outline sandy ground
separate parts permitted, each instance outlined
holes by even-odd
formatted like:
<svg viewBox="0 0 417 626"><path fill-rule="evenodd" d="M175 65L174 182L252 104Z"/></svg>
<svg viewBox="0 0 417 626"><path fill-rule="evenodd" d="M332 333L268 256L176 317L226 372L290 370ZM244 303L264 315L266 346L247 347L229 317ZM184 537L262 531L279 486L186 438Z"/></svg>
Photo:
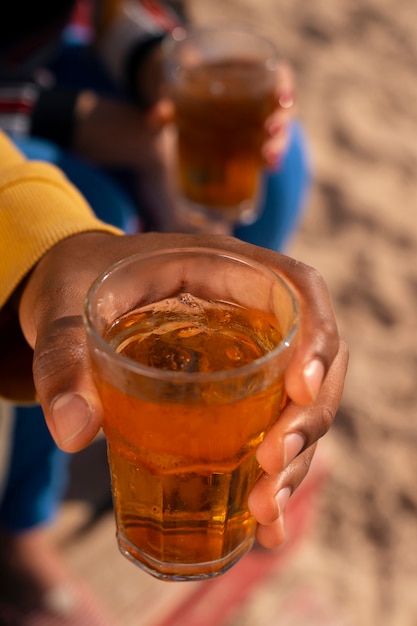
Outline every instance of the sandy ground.
<svg viewBox="0 0 417 626"><path fill-rule="evenodd" d="M196 20L227 18L253 23L276 41L282 55L292 63L297 73L299 112L310 137L315 175L314 191L300 232L288 251L291 255L321 270L330 288L342 334L350 346L351 360L343 402L327 444L331 449L331 474L322 500L316 528L294 567L307 579L324 590L352 621L353 626L417 626L417 320L417 12L414 0L366 0L350 2L346 0L226 0L192 0ZM242 616L238 626L249 624Z"/></svg>
<svg viewBox="0 0 417 626"><path fill-rule="evenodd" d="M417 626L417 322L417 10L413 0L314 1L292 0L193 0L196 20L227 18L252 22L275 40L283 56L293 64L297 74L299 113L310 136L315 174L314 189L302 227L288 253L320 270L330 286L342 334L350 346L351 358L343 403L326 445L331 448L331 471L313 533L294 565L294 572L326 594L354 626ZM246 610L235 625L255 624L252 612Z"/></svg>
<svg viewBox="0 0 417 626"><path fill-rule="evenodd" d="M333 607L341 618L312 618L296 623L305 626L417 626L417 321L417 12L414 0L314 0L193 0L189 3L196 21L225 19L250 22L275 39L282 55L292 63L297 73L299 113L309 134L315 175L314 189L302 226L287 252L321 271L331 290L341 332L350 346L351 358L344 399L333 428L325 439L330 461L330 474L321 498L317 518L309 535L285 572L271 578L236 614L229 626L281 626L280 603L287 590L306 586L316 598ZM86 573L93 574L80 549L69 549L69 556ZM103 596L106 588L105 569L92 580ZM125 560L114 558L113 578ZM259 617L269 602L271 619ZM143 623L126 619L123 624ZM108 580L108 599L113 594Z"/></svg>

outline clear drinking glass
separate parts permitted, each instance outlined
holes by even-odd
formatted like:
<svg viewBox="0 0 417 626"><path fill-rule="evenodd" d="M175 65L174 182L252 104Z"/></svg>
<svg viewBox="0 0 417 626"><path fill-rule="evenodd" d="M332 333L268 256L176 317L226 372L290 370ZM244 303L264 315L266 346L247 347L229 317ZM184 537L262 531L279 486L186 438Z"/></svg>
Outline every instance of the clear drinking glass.
<svg viewBox="0 0 417 626"><path fill-rule="evenodd" d="M151 574L162 579L188 580L216 576L230 568L253 544L256 523L248 508L248 496L261 471L255 456L257 446L278 417L285 402L284 373L292 351L299 320L297 301L289 285L273 271L247 258L214 249L187 248L130 257L116 264L94 283L87 297L84 318L95 381L104 409L104 432L107 439L119 548L124 555Z"/></svg>
<svg viewBox="0 0 417 626"><path fill-rule="evenodd" d="M180 196L179 209L184 220L197 229L216 230L216 226L224 224L228 231L234 224L249 224L257 218L262 195L262 162L261 149L265 136L265 121L275 108L277 53L272 43L254 31L231 28L177 28L163 45L168 93L174 104L175 118L178 132L177 177Z"/></svg>

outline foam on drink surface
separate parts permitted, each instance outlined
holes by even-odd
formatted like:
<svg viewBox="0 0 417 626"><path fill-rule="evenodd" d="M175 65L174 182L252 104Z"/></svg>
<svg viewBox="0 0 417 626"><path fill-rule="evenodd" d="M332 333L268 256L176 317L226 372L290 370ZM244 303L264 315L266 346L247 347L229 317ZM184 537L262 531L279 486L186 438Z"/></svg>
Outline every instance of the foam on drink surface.
<svg viewBox="0 0 417 626"><path fill-rule="evenodd" d="M280 330L274 317L258 311L249 310L234 304L217 301L206 301L184 292L177 297L164 300L129 313L116 321L108 332L106 338L117 351L135 361L148 366L164 370L206 373L231 369L245 365L263 356L278 344L282 338Z"/></svg>

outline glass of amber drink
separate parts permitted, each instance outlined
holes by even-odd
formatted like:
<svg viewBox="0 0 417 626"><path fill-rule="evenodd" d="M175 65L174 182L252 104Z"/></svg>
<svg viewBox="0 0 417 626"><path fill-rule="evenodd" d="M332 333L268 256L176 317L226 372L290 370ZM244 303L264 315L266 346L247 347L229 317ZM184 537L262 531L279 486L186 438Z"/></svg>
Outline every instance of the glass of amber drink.
<svg viewBox="0 0 417 626"><path fill-rule="evenodd" d="M275 108L275 96L277 56L273 44L252 30L225 28L177 28L164 44L164 54L168 91L173 102L178 133L178 152L177 157L178 187L181 200L178 206L187 222L204 230L209 225L225 223L229 225L251 223L258 215L262 193L262 145L265 138L265 121Z"/></svg>
<svg viewBox="0 0 417 626"><path fill-rule="evenodd" d="M255 457L256 448L279 415L286 401L283 379L296 337L299 319L297 302L291 289L278 274L251 260L219 250L199 248L186 248L130 257L116 264L93 284L86 301L84 316L94 377L104 410L104 432L107 439L119 548L124 555L151 574L161 579L186 580L212 577L223 573L248 551L254 540L256 522L248 509L248 495L262 471Z"/></svg>

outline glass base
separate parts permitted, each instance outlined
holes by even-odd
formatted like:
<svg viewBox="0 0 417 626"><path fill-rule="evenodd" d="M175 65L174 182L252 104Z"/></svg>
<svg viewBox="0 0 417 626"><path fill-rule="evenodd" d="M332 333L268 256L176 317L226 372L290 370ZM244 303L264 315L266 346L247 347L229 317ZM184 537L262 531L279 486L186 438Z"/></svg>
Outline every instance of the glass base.
<svg viewBox="0 0 417 626"><path fill-rule="evenodd" d="M234 207L211 207L193 202L187 198L182 197L178 204L179 206L179 217L184 223L193 228L196 232L200 232L218 234L231 234L235 226L240 225L248 225L256 221L259 215L259 203L253 199L249 199Z"/></svg>
<svg viewBox="0 0 417 626"><path fill-rule="evenodd" d="M217 577L223 574L238 562L251 548L254 542L254 532L249 537L230 553L221 559L202 563L195 563L161 562L151 557L141 550L127 541L120 535L117 537L119 550L126 558L149 574L161 580L172 581L189 581L207 579Z"/></svg>

